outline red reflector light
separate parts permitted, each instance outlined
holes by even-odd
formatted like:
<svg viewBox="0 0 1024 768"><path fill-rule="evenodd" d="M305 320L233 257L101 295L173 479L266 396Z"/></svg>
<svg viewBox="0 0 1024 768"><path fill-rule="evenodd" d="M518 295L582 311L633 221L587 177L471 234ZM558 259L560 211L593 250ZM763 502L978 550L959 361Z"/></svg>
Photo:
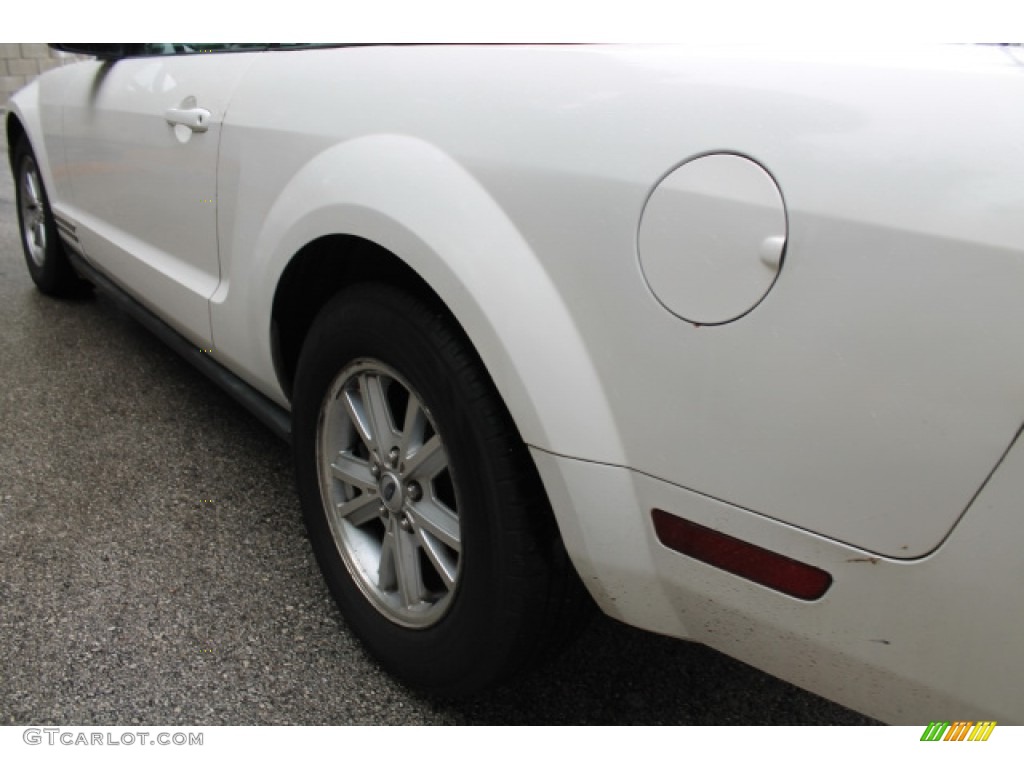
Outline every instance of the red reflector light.
<svg viewBox="0 0 1024 768"><path fill-rule="evenodd" d="M652 513L655 531L660 542L669 548L746 579L802 600L815 600L823 596L832 584L832 575L820 569L672 515L660 509L654 509Z"/></svg>

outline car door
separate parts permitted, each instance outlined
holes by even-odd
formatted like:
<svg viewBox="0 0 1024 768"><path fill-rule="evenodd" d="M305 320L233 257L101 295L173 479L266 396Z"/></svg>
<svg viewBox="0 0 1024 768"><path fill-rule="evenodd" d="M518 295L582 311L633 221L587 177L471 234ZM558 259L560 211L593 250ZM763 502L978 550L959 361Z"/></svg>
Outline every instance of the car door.
<svg viewBox="0 0 1024 768"><path fill-rule="evenodd" d="M88 260L199 347L213 346L208 302L220 279L217 234L217 155L223 120L234 88L259 52L192 44L142 44L131 57L92 62L80 68L79 80L71 86L64 113L65 157L71 196L69 214Z"/></svg>

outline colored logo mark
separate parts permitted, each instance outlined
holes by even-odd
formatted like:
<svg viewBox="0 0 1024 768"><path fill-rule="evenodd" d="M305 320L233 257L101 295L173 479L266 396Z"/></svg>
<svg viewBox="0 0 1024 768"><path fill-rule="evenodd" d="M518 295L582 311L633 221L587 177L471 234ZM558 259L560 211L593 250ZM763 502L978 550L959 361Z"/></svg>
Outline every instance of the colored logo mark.
<svg viewBox="0 0 1024 768"><path fill-rule="evenodd" d="M996 725L997 721L980 721L976 723L971 721L939 722L933 721L926 728L920 740L925 741L987 741Z"/></svg>

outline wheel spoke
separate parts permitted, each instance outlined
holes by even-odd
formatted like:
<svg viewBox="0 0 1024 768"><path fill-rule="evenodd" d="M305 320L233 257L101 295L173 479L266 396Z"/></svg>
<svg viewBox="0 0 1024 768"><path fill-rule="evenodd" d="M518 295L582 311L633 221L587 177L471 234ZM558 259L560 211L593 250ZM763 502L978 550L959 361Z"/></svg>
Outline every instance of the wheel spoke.
<svg viewBox="0 0 1024 768"><path fill-rule="evenodd" d="M368 493L362 493L354 498L338 503L335 508L338 519L344 520L357 528L379 517L379 499Z"/></svg>
<svg viewBox="0 0 1024 768"><path fill-rule="evenodd" d="M30 170L25 174L23 187L34 209L41 208L41 197L39 193L34 171Z"/></svg>
<svg viewBox="0 0 1024 768"><path fill-rule="evenodd" d="M398 529L395 533L396 565L398 587L403 605L409 608L415 607L420 602L425 591L423 585L420 562L417 552L416 540L413 534Z"/></svg>
<svg viewBox="0 0 1024 768"><path fill-rule="evenodd" d="M427 425L428 424L425 413L418 399L410 392L409 394L399 447L401 456L406 460L410 458L410 455L422 447Z"/></svg>
<svg viewBox="0 0 1024 768"><path fill-rule="evenodd" d="M385 592L394 591L398 586L396 560L396 542L392 524L383 538L378 569L378 587Z"/></svg>
<svg viewBox="0 0 1024 768"><path fill-rule="evenodd" d="M426 498L418 502L412 503L407 505L406 513L410 515L416 527L425 531L458 553L461 549L460 527L457 515L445 505L439 501Z"/></svg>
<svg viewBox="0 0 1024 768"><path fill-rule="evenodd" d="M365 461L354 457L346 452L341 452L330 466L332 475L342 482L364 491L376 490L376 482L370 472L369 464Z"/></svg>
<svg viewBox="0 0 1024 768"><path fill-rule="evenodd" d="M379 456L383 461L390 449L395 437L395 433L389 407L386 398L382 377L378 375L362 374L359 378L359 387L373 442Z"/></svg>
<svg viewBox="0 0 1024 768"><path fill-rule="evenodd" d="M339 396L348 417L360 440L372 454L376 449L375 439L372 433L372 428L363 407L362 400L358 392L345 388Z"/></svg>
<svg viewBox="0 0 1024 768"><path fill-rule="evenodd" d="M439 542L424 529L417 529L417 538L428 559L434 567L449 592L454 588L457 571L457 562L453 562L451 555Z"/></svg>
<svg viewBox="0 0 1024 768"><path fill-rule="evenodd" d="M447 467L447 458L439 436L435 434L406 460L405 471L406 477L423 481L431 480Z"/></svg>

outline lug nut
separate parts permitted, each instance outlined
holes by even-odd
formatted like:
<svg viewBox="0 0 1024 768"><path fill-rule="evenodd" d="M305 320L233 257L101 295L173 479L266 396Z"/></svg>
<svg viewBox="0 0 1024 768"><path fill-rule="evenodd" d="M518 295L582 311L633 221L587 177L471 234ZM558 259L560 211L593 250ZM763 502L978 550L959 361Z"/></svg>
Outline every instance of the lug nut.
<svg viewBox="0 0 1024 768"><path fill-rule="evenodd" d="M400 520L399 524L402 530L407 532L411 531L412 526L410 521L408 517L402 516Z"/></svg>
<svg viewBox="0 0 1024 768"><path fill-rule="evenodd" d="M400 450L396 447L392 447L388 454L388 465L393 468L396 466L400 455Z"/></svg>
<svg viewBox="0 0 1024 768"><path fill-rule="evenodd" d="M422 490L419 484L415 482L410 482L406 488L406 495L413 501L419 501L422 497Z"/></svg>
<svg viewBox="0 0 1024 768"><path fill-rule="evenodd" d="M381 474L381 470L380 466L375 463L370 466L370 473L373 478L378 479Z"/></svg>

